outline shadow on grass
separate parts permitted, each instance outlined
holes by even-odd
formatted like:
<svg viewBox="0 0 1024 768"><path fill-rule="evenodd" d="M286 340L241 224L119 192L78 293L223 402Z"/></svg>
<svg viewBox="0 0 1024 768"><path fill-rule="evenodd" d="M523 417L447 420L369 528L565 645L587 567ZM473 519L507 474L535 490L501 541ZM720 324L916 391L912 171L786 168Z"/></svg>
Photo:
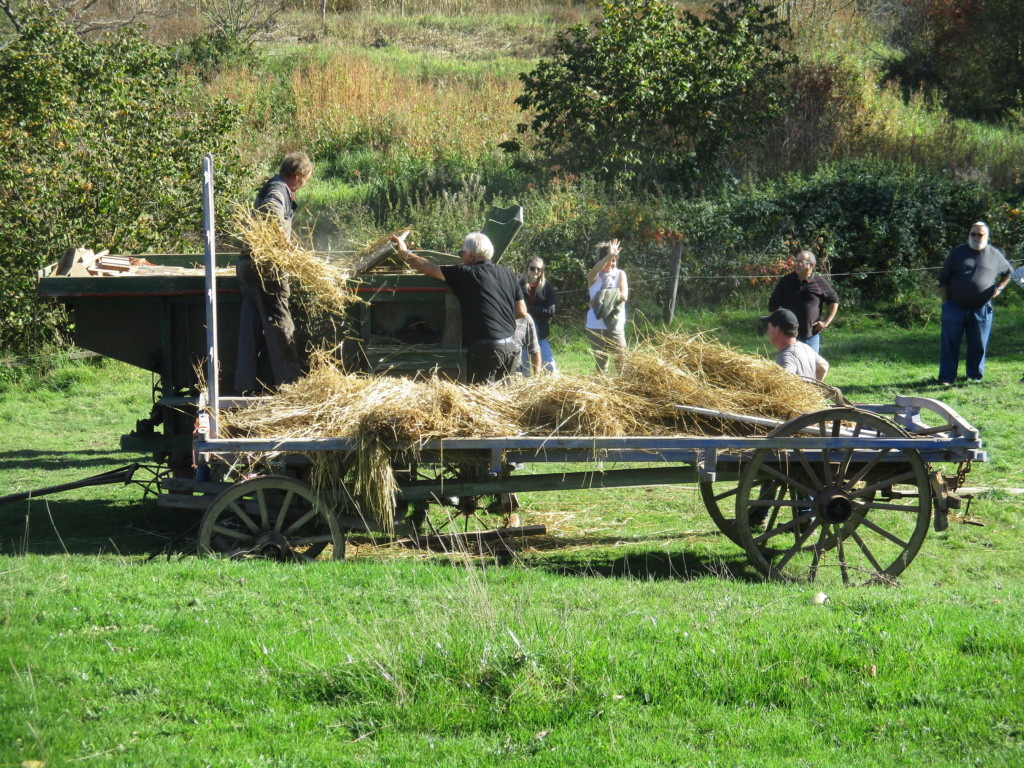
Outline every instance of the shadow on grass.
<svg viewBox="0 0 1024 768"><path fill-rule="evenodd" d="M686 581L710 577L747 582L759 582L764 579L750 564L745 554L733 547L726 554L685 550L686 540L674 535L665 535L627 544L630 551L622 551L623 540L613 537L581 538L544 536L521 540L522 548L509 548L499 543L482 551L475 546L441 553L427 561L438 567L474 567L482 569L515 565L524 569L544 571L553 575L586 578L608 578L653 581ZM668 552L665 546L674 542L678 549ZM657 550L646 549L650 546L659 546Z"/></svg>
<svg viewBox="0 0 1024 768"><path fill-rule="evenodd" d="M0 505L0 555L54 555L58 554L87 555L115 554L134 556L162 553L168 545L189 531L198 521L198 513L160 508L151 502L115 502L91 500L60 500L48 498L37 499ZM182 545L174 547L173 553L187 551L188 542L182 541Z"/></svg>
<svg viewBox="0 0 1024 768"><path fill-rule="evenodd" d="M763 578L750 564L745 555L738 551L727 556L693 552L684 550L676 552L654 551L633 551L612 558L602 553L592 554L581 552L569 557L561 557L540 566L545 570L556 575L584 577L629 579L648 581L686 581L713 577L750 583L762 582Z"/></svg>
<svg viewBox="0 0 1024 768"><path fill-rule="evenodd" d="M137 455L108 450L80 450L71 452L24 450L4 452L0 460L0 473L19 470L58 470L67 472L73 469L77 472L80 467L83 478L91 467L99 467L106 469L122 464L130 463Z"/></svg>

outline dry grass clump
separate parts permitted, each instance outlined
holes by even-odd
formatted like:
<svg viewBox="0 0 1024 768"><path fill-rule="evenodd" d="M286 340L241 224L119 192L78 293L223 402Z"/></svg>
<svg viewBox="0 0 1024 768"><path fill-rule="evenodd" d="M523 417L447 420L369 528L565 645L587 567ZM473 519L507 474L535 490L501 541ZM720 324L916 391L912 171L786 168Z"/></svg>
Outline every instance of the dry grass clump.
<svg viewBox="0 0 1024 768"><path fill-rule="evenodd" d="M360 300L348 284L352 279L352 272L348 264L328 263L289 238L275 215L252 211L249 207L237 205L232 220L233 234L251 249L253 262L263 275L282 274L293 280L302 293L302 298L312 310L332 314L340 314L351 304Z"/></svg>
<svg viewBox="0 0 1024 768"><path fill-rule="evenodd" d="M344 374L329 358L319 357L314 362L308 375L294 384L283 386L276 396L242 409L221 412L221 424L236 434L272 440L294 438L346 438L357 440L368 434L382 440L393 441L412 447L417 442L445 437L471 437L517 435L521 430L517 416L518 408L509 390L498 387L468 387L436 377L421 380Z"/></svg>
<svg viewBox="0 0 1024 768"><path fill-rule="evenodd" d="M396 481L393 470L391 442L414 453L417 442L445 437L461 437L515 435L519 433L515 402L505 388L467 387L436 377L416 381L402 378L358 376L342 373L328 357L316 358L309 375L293 384L284 386L276 396L243 409L223 411L220 416L221 427L234 434L273 440L305 438L348 438L356 442L352 464L338 463L336 451L311 454L314 469L312 482L317 491L335 490L344 495L344 478L351 468L354 493L363 513L390 533L394 522Z"/></svg>
<svg viewBox="0 0 1024 768"><path fill-rule="evenodd" d="M821 409L828 405L817 386L783 370L771 360L739 352L709 339L704 335L654 334L643 347L625 351L622 360L618 386L650 402L659 419L686 431L707 434L742 434L751 432L752 426L724 419L708 419L676 411L674 405L688 405L731 413L785 420L799 414Z"/></svg>
<svg viewBox="0 0 1024 768"><path fill-rule="evenodd" d="M548 435L616 437L614 436L645 436L663 431L658 423L652 423L650 405L640 396L621 389L618 381L599 376L563 376L536 376L525 379L516 379L508 386L517 404L517 415L524 433Z"/></svg>

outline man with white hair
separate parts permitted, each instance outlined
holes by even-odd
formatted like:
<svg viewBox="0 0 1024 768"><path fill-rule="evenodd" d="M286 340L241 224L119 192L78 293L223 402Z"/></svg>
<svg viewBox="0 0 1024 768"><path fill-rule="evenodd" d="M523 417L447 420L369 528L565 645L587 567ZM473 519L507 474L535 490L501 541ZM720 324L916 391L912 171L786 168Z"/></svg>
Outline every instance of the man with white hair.
<svg viewBox="0 0 1024 768"><path fill-rule="evenodd" d="M408 251L403 238L393 236L392 240L400 256L415 270L425 275L445 281L459 300L462 319L462 344L467 356L467 380L470 384L496 381L515 372L519 369L519 348L515 340L516 320L528 316L525 300L517 277L506 267L493 263L493 245L487 236L478 231L466 236L459 254L462 265L438 265Z"/></svg>
<svg viewBox="0 0 1024 768"><path fill-rule="evenodd" d="M984 374L987 343L992 327L993 311L991 300L1000 294L1009 282L1013 269L1000 251L989 244L989 228L985 222L979 221L971 226L967 242L951 250L939 274L939 289L942 302L940 362L938 380L942 386L951 386L957 378L961 342L965 335L967 344L966 373L969 381L980 382Z"/></svg>

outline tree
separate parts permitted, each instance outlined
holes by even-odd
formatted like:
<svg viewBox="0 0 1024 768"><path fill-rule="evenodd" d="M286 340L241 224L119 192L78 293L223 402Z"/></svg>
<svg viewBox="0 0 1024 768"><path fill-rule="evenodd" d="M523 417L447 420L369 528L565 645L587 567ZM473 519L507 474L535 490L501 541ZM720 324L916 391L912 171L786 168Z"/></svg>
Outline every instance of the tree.
<svg viewBox="0 0 1024 768"><path fill-rule="evenodd" d="M40 8L64 21L80 34L98 33L132 26L146 19L166 15L166 11L160 11L155 0L132 0L110 3L105 0L0 0L0 7L16 32L20 33L24 25L30 21Z"/></svg>
<svg viewBox="0 0 1024 768"><path fill-rule="evenodd" d="M725 148L753 133L778 109L781 99L778 77L794 59L782 48L789 27L777 18L774 7L755 0L718 0L705 18L679 11L661 0L605 0L602 18L593 30L581 24L557 36L554 56L542 61L533 71L520 75L525 90L516 103L533 117L518 127L521 132L535 131L541 148L572 169L595 170L606 177L662 182L692 181L717 171Z"/></svg>
<svg viewBox="0 0 1024 768"><path fill-rule="evenodd" d="M180 248L198 239L202 220L200 181L202 155L209 150L219 156L218 187L222 198L241 197L241 181L251 177L250 169L233 157L232 131L240 117L227 103L210 103L200 90L179 79L164 52L132 33L119 33L106 41L91 43L78 36L63 20L40 14L24 22L20 36L0 52L0 144L7 148L7 162L0 164L0 272L4 277L4 291L0 292L0 348L21 354L58 335L63 318L59 309L35 296L34 270L57 260L69 245L126 252Z"/></svg>

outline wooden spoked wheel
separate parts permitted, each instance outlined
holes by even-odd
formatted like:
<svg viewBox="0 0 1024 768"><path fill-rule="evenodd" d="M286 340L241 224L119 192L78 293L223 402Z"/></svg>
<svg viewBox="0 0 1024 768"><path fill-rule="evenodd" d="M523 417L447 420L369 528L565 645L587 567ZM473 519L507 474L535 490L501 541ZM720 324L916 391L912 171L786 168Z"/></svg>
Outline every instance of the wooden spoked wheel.
<svg viewBox="0 0 1024 768"><path fill-rule="evenodd" d="M904 571L919 551L928 530L931 512L931 494L927 467L917 451L861 447L811 452L800 447L801 436L848 437L870 443L872 438L904 437L908 434L894 423L872 413L837 407L798 417L776 428L768 437L793 437L793 448L786 451L756 450L741 479L736 496L736 531L752 564L769 579L829 584L888 583ZM761 489L764 482L774 483L774 491L766 496Z"/></svg>
<svg viewBox="0 0 1024 768"><path fill-rule="evenodd" d="M723 534L739 547L744 546L738 530L735 514L736 500L740 484L739 480L717 482L700 481L699 488L705 507L713 521ZM759 485L757 489L758 496L763 499L777 497L780 491L780 482L773 480L767 480Z"/></svg>
<svg viewBox="0 0 1024 768"><path fill-rule="evenodd" d="M323 552L329 543L333 546L332 559L344 560L345 536L333 512L317 500L308 484L287 476L269 475L236 483L216 497L202 519L199 532L199 553L228 558L259 557L280 560L312 561Z"/></svg>

